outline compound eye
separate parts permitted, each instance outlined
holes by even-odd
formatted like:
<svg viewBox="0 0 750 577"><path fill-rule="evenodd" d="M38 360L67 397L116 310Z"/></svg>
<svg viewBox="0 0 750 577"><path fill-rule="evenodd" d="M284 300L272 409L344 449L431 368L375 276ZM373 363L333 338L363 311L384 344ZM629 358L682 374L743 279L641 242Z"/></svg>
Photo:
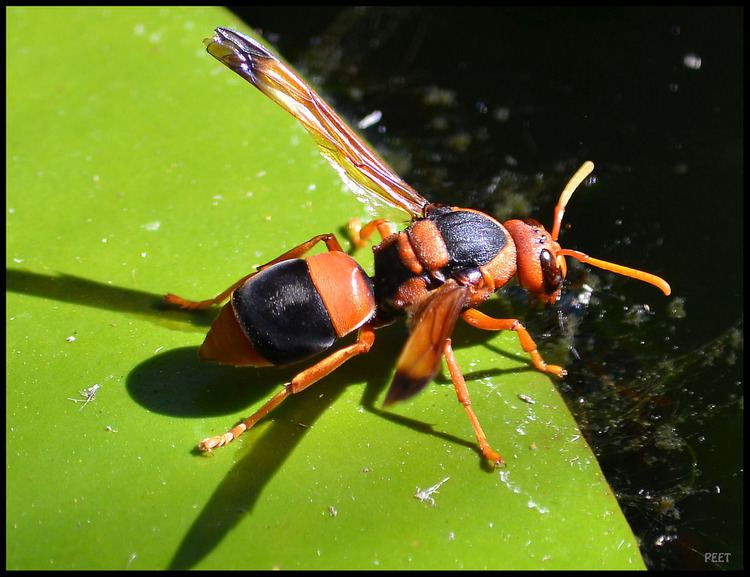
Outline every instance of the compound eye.
<svg viewBox="0 0 750 577"><path fill-rule="evenodd" d="M563 274L555 259L550 251L546 249L542 249L539 255L542 273L545 294L552 294L559 290L563 281Z"/></svg>

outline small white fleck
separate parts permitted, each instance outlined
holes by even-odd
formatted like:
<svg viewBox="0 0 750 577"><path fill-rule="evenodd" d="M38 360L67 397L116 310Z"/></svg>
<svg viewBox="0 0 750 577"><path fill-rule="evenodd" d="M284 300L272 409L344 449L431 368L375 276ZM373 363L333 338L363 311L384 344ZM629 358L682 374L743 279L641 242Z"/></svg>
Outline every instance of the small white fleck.
<svg viewBox="0 0 750 577"><path fill-rule="evenodd" d="M19 264L24 262L24 260L19 258L15 258L12 260L16 263L20 263Z"/></svg>
<svg viewBox="0 0 750 577"><path fill-rule="evenodd" d="M308 191L312 191L316 190L317 186L317 185L313 183L313 184L308 185L307 189Z"/></svg>
<svg viewBox="0 0 750 577"><path fill-rule="evenodd" d="M685 67L693 70L697 70L701 68L702 62L701 57L693 53L687 53L683 58L683 63Z"/></svg>
<svg viewBox="0 0 750 577"><path fill-rule="evenodd" d="M527 503L528 508L532 509L536 509L541 513L543 514L549 512L549 509L545 507L542 507L537 504L533 500L529 499Z"/></svg>
<svg viewBox="0 0 750 577"><path fill-rule="evenodd" d="M143 36L145 33L145 26L142 24L136 24L134 28L134 31L135 35L139 36Z"/></svg>
<svg viewBox="0 0 750 577"><path fill-rule="evenodd" d="M68 336L65 340L68 342L74 342L76 341L76 337L72 335L70 336Z"/></svg>
<svg viewBox="0 0 750 577"><path fill-rule="evenodd" d="M146 258L147 257L147 253L145 252L141 252L140 255L142 258Z"/></svg>
<svg viewBox="0 0 750 577"><path fill-rule="evenodd" d="M150 231L156 231L160 230L161 222L157 220L157 221L150 222L143 225L142 226L145 230Z"/></svg>
<svg viewBox="0 0 750 577"><path fill-rule="evenodd" d="M157 347L154 351L154 353L157 353L164 349L164 346L161 346Z"/></svg>
<svg viewBox="0 0 750 577"><path fill-rule="evenodd" d="M109 240L105 237L106 238L102 238L101 241L103 243L107 243L108 241Z"/></svg>
<svg viewBox="0 0 750 577"><path fill-rule="evenodd" d="M94 175L93 174L92 179L95 182L99 182L100 180L100 176L98 175Z"/></svg>
<svg viewBox="0 0 750 577"><path fill-rule="evenodd" d="M428 501L433 506L437 505L435 501L431 495L437 493L439 488L451 478L446 476L446 478L434 485L422 491L418 486L417 491L414 496L422 502Z"/></svg>
<svg viewBox="0 0 750 577"><path fill-rule="evenodd" d="M382 112L379 110L375 110L367 115L358 122L357 127L362 130L366 129L373 125L378 123L382 118Z"/></svg>
<svg viewBox="0 0 750 577"><path fill-rule="evenodd" d="M258 177L262 177L266 175L268 173L264 170L260 170L256 175Z"/></svg>
<svg viewBox="0 0 750 577"><path fill-rule="evenodd" d="M81 410L88 404L95 399L97 392L102 386L99 384L94 384L94 385L86 389L80 391L79 394L84 398L80 399L69 398L67 399L77 403L83 403L80 410Z"/></svg>
<svg viewBox="0 0 750 577"><path fill-rule="evenodd" d="M156 43L160 42L161 38L161 33L159 32L153 32L149 37L149 41L152 43Z"/></svg>

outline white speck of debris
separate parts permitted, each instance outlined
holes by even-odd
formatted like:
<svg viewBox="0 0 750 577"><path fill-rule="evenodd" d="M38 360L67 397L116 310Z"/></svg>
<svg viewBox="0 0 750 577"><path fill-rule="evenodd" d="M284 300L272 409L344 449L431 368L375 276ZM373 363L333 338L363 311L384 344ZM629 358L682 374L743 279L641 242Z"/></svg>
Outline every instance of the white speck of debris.
<svg viewBox="0 0 750 577"><path fill-rule="evenodd" d="M126 566L126 569L129 568L132 563L136 558L137 557L136 553L131 553L131 554L128 559Z"/></svg>
<svg viewBox="0 0 750 577"><path fill-rule="evenodd" d="M578 296L578 300L581 304L585 306L589 304L591 296L593 292L593 288L586 284L582 285L583 290Z"/></svg>
<svg viewBox="0 0 750 577"><path fill-rule="evenodd" d="M146 258L147 256L147 252L141 252L140 255L142 258Z"/></svg>
<svg viewBox="0 0 750 577"><path fill-rule="evenodd" d="M80 399L69 398L67 399L77 403L83 403L80 409L81 410L88 404L94 400L96 396L97 392L102 386L99 384L94 384L94 385L86 389L79 391L79 394L84 398Z"/></svg>
<svg viewBox="0 0 750 577"><path fill-rule="evenodd" d="M333 506L329 506L328 509L330 516L335 518L335 516L336 518L338 513L337 509Z"/></svg>
<svg viewBox="0 0 750 577"><path fill-rule="evenodd" d="M142 226L145 230L150 231L156 231L160 230L161 222L157 220L157 221L150 222L143 225Z"/></svg>
<svg viewBox="0 0 750 577"><path fill-rule="evenodd" d="M135 35L139 36L143 36L145 33L145 26L142 24L136 24L134 28L134 31Z"/></svg>
<svg viewBox="0 0 750 577"><path fill-rule="evenodd" d="M494 527L494 523L493 522L489 522L488 525L489 528L493 528Z"/></svg>
<svg viewBox="0 0 750 577"><path fill-rule="evenodd" d="M256 175L258 177L262 177L266 175L268 173L264 170L260 170Z"/></svg>
<svg viewBox="0 0 750 577"><path fill-rule="evenodd" d="M702 62L701 57L693 53L687 53L683 58L683 63L685 67L693 70L697 70L701 68Z"/></svg>
<svg viewBox="0 0 750 577"><path fill-rule="evenodd" d="M518 398L523 401L529 404L535 404L535 400L531 397L527 395L523 394L518 394Z"/></svg>
<svg viewBox="0 0 750 577"><path fill-rule="evenodd" d="M65 340L68 342L74 342L76 341L76 337L72 335L70 336L68 336Z"/></svg>
<svg viewBox="0 0 750 577"><path fill-rule="evenodd" d="M317 186L317 185L313 183L314 184L309 184L307 188L308 191L312 191L316 190Z"/></svg>
<svg viewBox="0 0 750 577"><path fill-rule="evenodd" d="M549 512L549 509L545 507L540 506L531 499L530 498L527 504L528 508L533 509L537 509L540 513L544 514Z"/></svg>
<svg viewBox="0 0 750 577"><path fill-rule="evenodd" d="M438 489L451 478L446 476L446 478L434 485L424 490L417 487L417 491L414 496L422 502L428 501L432 506L437 505L435 501L432 497L432 495L438 493Z"/></svg>
<svg viewBox="0 0 750 577"><path fill-rule="evenodd" d="M164 349L164 346L161 346L157 347L154 351L154 353L157 353Z"/></svg>
<svg viewBox="0 0 750 577"><path fill-rule="evenodd" d="M362 130L366 129L373 125L378 123L382 118L382 112L379 110L375 110L367 115L358 122L357 127Z"/></svg>
<svg viewBox="0 0 750 577"><path fill-rule="evenodd" d="M92 178L93 182L99 182L100 180L100 176L98 175L93 175Z"/></svg>
<svg viewBox="0 0 750 577"><path fill-rule="evenodd" d="M106 429L107 431L115 433L120 432L112 427L113 426L108 425L107 424Z"/></svg>
<svg viewBox="0 0 750 577"><path fill-rule="evenodd" d="M455 535L453 531L450 531L448 535L448 540L450 541L454 541L455 539Z"/></svg>
<svg viewBox="0 0 750 577"><path fill-rule="evenodd" d="M521 490L518 486L511 483L509 479L510 475L510 472L506 470L500 470L499 475L501 482L506 485L506 487L516 494L520 494Z"/></svg>
<svg viewBox="0 0 750 577"><path fill-rule="evenodd" d="M23 259L18 258L14 258L13 260L14 262L19 264L24 262Z"/></svg>
<svg viewBox="0 0 750 577"><path fill-rule="evenodd" d="M570 442L574 442L578 441L581 437L581 436L576 434L571 437Z"/></svg>
<svg viewBox="0 0 750 577"><path fill-rule="evenodd" d="M103 243L107 243L108 241L109 240L105 237L106 238L102 238L101 241Z"/></svg>

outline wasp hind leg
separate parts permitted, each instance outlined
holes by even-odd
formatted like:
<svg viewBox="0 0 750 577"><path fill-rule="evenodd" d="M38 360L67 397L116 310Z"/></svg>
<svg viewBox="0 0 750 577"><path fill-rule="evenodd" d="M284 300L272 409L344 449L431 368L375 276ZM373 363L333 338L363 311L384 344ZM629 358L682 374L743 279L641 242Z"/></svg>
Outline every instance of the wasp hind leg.
<svg viewBox="0 0 750 577"><path fill-rule="evenodd" d="M351 358L369 351L375 340L374 329L367 323L359 331L356 342L337 351L305 370L298 374L257 411L224 434L206 438L198 444L201 451L208 452L229 443L251 428L260 420L274 409L290 395L298 393L314 384L334 371Z"/></svg>
<svg viewBox="0 0 750 577"><path fill-rule="evenodd" d="M239 280L213 298L200 301L192 301L170 293L165 295L165 300L169 303L179 306L184 309L191 310L204 309L216 304L220 304L226 300L235 290L241 286L250 278L259 272L279 262L301 257L315 246L318 242L324 242L329 252L344 252L335 236L331 233L316 236L257 268L257 270L243 277Z"/></svg>
<svg viewBox="0 0 750 577"><path fill-rule="evenodd" d="M381 237L381 241L394 232L393 225L386 219L382 218L373 220L363 226L358 218L353 218L349 220L347 227L352 244L356 247L360 249L367 246L367 242L373 234L377 231Z"/></svg>

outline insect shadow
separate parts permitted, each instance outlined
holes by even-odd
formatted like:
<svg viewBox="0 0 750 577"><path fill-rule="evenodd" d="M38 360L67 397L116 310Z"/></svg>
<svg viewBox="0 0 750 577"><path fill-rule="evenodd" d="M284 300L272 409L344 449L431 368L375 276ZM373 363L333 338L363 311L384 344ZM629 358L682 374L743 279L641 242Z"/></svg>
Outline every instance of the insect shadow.
<svg viewBox="0 0 750 577"><path fill-rule="evenodd" d="M379 401L392 376L393 366L382 362L383 357L396 358L405 336L404 328L396 326L378 330L378 339L370 354L352 360L314 386L290 398L259 424L256 430L245 434L242 441L251 445L237 452L242 455L217 487L184 537L170 564L169 569L190 569L212 551L235 526L251 513L267 485L321 415L332 406L351 383L366 380L361 402L364 409L398 425L438 437L476 452L480 464L484 465L481 453L469 431L464 438L440 430L433 425L379 409ZM197 380L193 377L187 393L191 399L179 407L172 405L170 410L180 410L185 414L191 414L199 404L204 415L224 412L232 403L234 412L266 396L301 369L297 366L259 369L232 369L203 363L200 371L190 365L179 367L195 351L193 347L165 353L141 365L134 373L128 384L131 392L152 408L159 409L159 396L149 390L160 381L181 381L164 375L173 368L183 374L202 372L203 376ZM218 399L210 399L202 389L213 389L212 395L216 395L219 387L221 392ZM445 377L442 386L452 386L451 381ZM461 409L456 401L456 411Z"/></svg>
<svg viewBox="0 0 750 577"><path fill-rule="evenodd" d="M351 383L366 380L360 404L367 411L400 426L437 437L476 452L480 466L486 466L470 432L460 437L440 430L438 426L381 409L379 400L390 382L396 358L408 334L402 322L378 331L376 342L370 354L353 359L315 386L290 398L259 424L255 441L217 487L184 537L170 564L171 569L192 567L213 550L233 527L252 511L266 486L317 420L331 406ZM127 391L137 403L157 413L183 417L205 417L234 414L268 397L304 367L298 366L263 368L225 366L200 361L195 345L166 351L151 357L132 369L127 378ZM28 295L120 312L175 330L206 333L219 308L188 312L165 307L162 295L120 287L64 273L44 274L16 269L6 269L7 290ZM455 336L457 348L481 344L494 334L458 325ZM531 363L522 358L518 368L467 373L467 381L492 375L533 370ZM432 386L451 386L451 380L441 371ZM496 349L497 354L519 361L518 357ZM383 363L384 358L393 359L393 363Z"/></svg>
<svg viewBox="0 0 750 577"><path fill-rule="evenodd" d="M215 315L215 311L198 311L195 315L188 316L166 305L162 295L120 287L65 273L45 274L19 269L6 269L6 290L17 293L85 306L120 312L137 317L167 328L190 332L206 332Z"/></svg>

